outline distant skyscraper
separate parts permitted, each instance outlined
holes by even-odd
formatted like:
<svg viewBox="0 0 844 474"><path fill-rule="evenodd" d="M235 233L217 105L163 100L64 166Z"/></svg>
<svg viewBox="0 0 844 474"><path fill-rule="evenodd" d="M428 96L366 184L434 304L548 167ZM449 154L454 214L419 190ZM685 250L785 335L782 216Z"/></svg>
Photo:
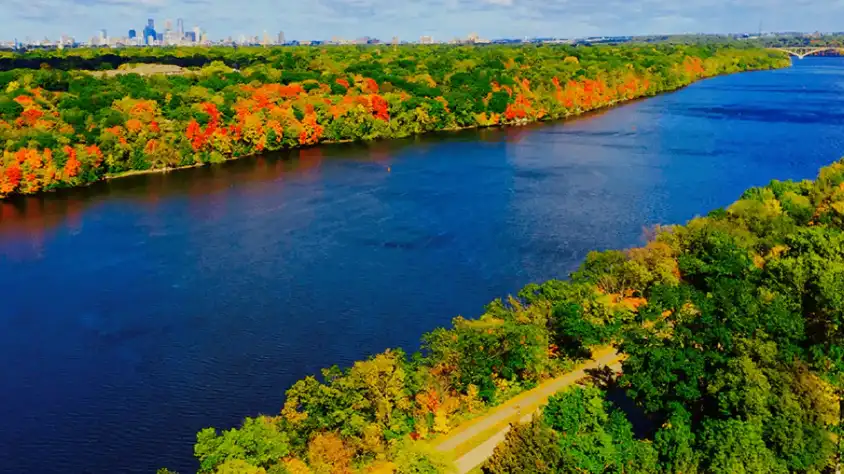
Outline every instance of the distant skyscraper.
<svg viewBox="0 0 844 474"><path fill-rule="evenodd" d="M134 39L137 37L137 33L135 29L130 29L128 33L128 38L130 39Z"/></svg>
<svg viewBox="0 0 844 474"><path fill-rule="evenodd" d="M98 44L103 45L109 44L108 43L108 37L107 30L105 29L101 29L99 35L99 39Z"/></svg>
<svg viewBox="0 0 844 474"><path fill-rule="evenodd" d="M184 20L180 18L178 18L176 24L176 28L179 39L183 38L185 34L184 24Z"/></svg>
<svg viewBox="0 0 844 474"><path fill-rule="evenodd" d="M286 41L285 39L285 35L283 31L280 31L278 34L278 38L277 40L279 45L284 45Z"/></svg>
<svg viewBox="0 0 844 474"><path fill-rule="evenodd" d="M164 27L165 31L169 31L172 30L173 23L172 20L168 20L170 19L166 20L165 19Z"/></svg>
<svg viewBox="0 0 844 474"><path fill-rule="evenodd" d="M193 29L194 37L194 42L197 43L201 41L201 31L199 26L195 26Z"/></svg>
<svg viewBox="0 0 844 474"><path fill-rule="evenodd" d="M151 45L153 40L154 42L157 37L157 33L154 26L154 19L148 19L147 26L143 29L143 34L144 44Z"/></svg>

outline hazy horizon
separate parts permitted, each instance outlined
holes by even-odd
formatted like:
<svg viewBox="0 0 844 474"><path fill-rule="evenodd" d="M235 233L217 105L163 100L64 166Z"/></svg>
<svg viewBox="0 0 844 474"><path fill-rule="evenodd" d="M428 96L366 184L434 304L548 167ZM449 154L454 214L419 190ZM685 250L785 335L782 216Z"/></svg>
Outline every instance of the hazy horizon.
<svg viewBox="0 0 844 474"><path fill-rule="evenodd" d="M163 30L164 20L184 19L186 30L199 25L212 39L267 34L274 37L282 30L288 39L316 39L374 37L388 40L395 36L412 41L423 35L445 40L475 32L484 38L624 36L700 33L720 34L754 32L761 28L766 31L839 31L843 25L835 19L844 15L844 0L813 1L757 0L738 0L729 4L712 0L690 0L681 3L665 0L624 1L610 0L597 6L586 0L543 1L539 0L436 0L425 3L384 0L316 0L280 5L268 0L237 2L217 0L188 0L177 2L169 0L5 0L0 11L9 21L2 34L4 40L54 38L67 34L83 42L105 28L112 37L126 36L129 29L142 30L148 17L155 19L157 29Z"/></svg>

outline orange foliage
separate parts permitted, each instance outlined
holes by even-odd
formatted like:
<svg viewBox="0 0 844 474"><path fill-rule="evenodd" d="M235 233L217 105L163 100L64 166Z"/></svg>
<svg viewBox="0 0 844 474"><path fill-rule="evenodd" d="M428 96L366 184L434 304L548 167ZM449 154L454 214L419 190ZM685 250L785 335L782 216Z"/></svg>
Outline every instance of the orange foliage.
<svg viewBox="0 0 844 474"><path fill-rule="evenodd" d="M305 116L302 122L304 128L299 135L299 143L302 145L312 145L318 143L323 133L323 127L317 123L317 117L313 113Z"/></svg>
<svg viewBox="0 0 844 474"><path fill-rule="evenodd" d="M127 130L132 133L137 133L141 131L143 127L142 123L139 119L132 118L127 121L125 125Z"/></svg>
<svg viewBox="0 0 844 474"><path fill-rule="evenodd" d="M65 146L64 151L68 156L67 162L65 163L64 172L65 177L69 178L73 178L77 175L81 168L81 164L77 158L77 153L73 148L69 146Z"/></svg>
<svg viewBox="0 0 844 474"><path fill-rule="evenodd" d="M343 87L349 88L350 86L349 82L346 79L340 78L335 81L335 82L340 85L345 86Z"/></svg>
<svg viewBox="0 0 844 474"><path fill-rule="evenodd" d="M209 117L209 127L213 124L215 128L219 121L221 114L214 103L206 102L200 105L202 109Z"/></svg>
<svg viewBox="0 0 844 474"><path fill-rule="evenodd" d="M364 92L373 94L377 94L379 91L379 87L375 80L371 78L364 78L362 88Z"/></svg>
<svg viewBox="0 0 844 474"><path fill-rule="evenodd" d="M22 125L30 126L34 125L44 114L44 113L36 108L28 108L22 113L15 123L19 126L24 126Z"/></svg>
<svg viewBox="0 0 844 474"><path fill-rule="evenodd" d="M197 151L201 148L205 141L205 138L203 133L201 127L195 119L192 119L188 125L186 132L186 136L191 143L192 148Z"/></svg>
<svg viewBox="0 0 844 474"><path fill-rule="evenodd" d="M0 168L0 195L8 195L15 191L21 181L22 173L20 166L17 164L13 164L3 171L1 166Z"/></svg>
<svg viewBox="0 0 844 474"><path fill-rule="evenodd" d="M88 156L93 158L93 167L99 167L102 162L103 158L103 154L99 147L96 144L85 147L85 151Z"/></svg>
<svg viewBox="0 0 844 474"><path fill-rule="evenodd" d="M523 120L528 118L528 113L531 107L531 103L523 93L518 93L515 102L507 105L504 116L508 120Z"/></svg>
<svg viewBox="0 0 844 474"><path fill-rule="evenodd" d="M340 436L335 433L319 433L312 438L308 445L308 456L311 465L319 471L326 471L335 474L344 474L352 472L351 466L351 462L354 455L354 451L344 443Z"/></svg>
<svg viewBox="0 0 844 474"><path fill-rule="evenodd" d="M384 98L379 95L373 95L371 98L371 105L374 117L379 120L388 121L390 120L389 110L389 106L387 102Z"/></svg>
<svg viewBox="0 0 844 474"><path fill-rule="evenodd" d="M705 74L705 68L703 67L703 63L701 59L697 57L686 57L683 62L683 68L685 72L694 77L699 77Z"/></svg>
<svg viewBox="0 0 844 474"><path fill-rule="evenodd" d="M27 107L33 105L34 103L33 99L31 97L24 95L20 95L13 100L23 107Z"/></svg>

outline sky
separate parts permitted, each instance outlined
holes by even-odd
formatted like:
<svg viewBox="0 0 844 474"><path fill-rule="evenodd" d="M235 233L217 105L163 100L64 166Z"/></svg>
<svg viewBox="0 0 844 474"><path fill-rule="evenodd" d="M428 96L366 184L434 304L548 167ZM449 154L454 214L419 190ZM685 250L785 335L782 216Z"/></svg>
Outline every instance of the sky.
<svg viewBox="0 0 844 474"><path fill-rule="evenodd" d="M416 40L422 35L431 35L436 40L446 40L476 32L483 38L559 37L564 38L607 35L756 32L761 26L764 31L844 31L844 0L41 0L0 0L0 17L4 18L0 40L56 38L65 33L85 41L105 28L110 36L126 36L129 29L141 30L149 17L155 19L159 32L167 19L183 18L187 30L198 24L212 39L269 34L274 37L282 30L288 40L372 37L388 40L395 36L403 40Z"/></svg>

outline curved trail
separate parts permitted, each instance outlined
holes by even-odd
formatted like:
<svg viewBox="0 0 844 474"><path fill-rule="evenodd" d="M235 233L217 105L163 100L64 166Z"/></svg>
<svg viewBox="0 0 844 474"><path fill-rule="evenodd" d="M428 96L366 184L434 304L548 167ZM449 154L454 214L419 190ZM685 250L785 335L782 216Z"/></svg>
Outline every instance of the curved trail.
<svg viewBox="0 0 844 474"><path fill-rule="evenodd" d="M454 433L437 445L438 451L460 451L461 447L499 425L509 421L506 426L496 431L457 458L455 463L458 474L465 474L481 464L492 455L496 446L504 440L512 422L517 421L521 423L529 421L540 406L544 405L550 396L574 384L585 376L587 370L608 366L614 369L618 369L623 356L611 349L603 349L591 360L578 365L574 370L549 381L508 401L483 417L468 422L462 427L458 427Z"/></svg>

